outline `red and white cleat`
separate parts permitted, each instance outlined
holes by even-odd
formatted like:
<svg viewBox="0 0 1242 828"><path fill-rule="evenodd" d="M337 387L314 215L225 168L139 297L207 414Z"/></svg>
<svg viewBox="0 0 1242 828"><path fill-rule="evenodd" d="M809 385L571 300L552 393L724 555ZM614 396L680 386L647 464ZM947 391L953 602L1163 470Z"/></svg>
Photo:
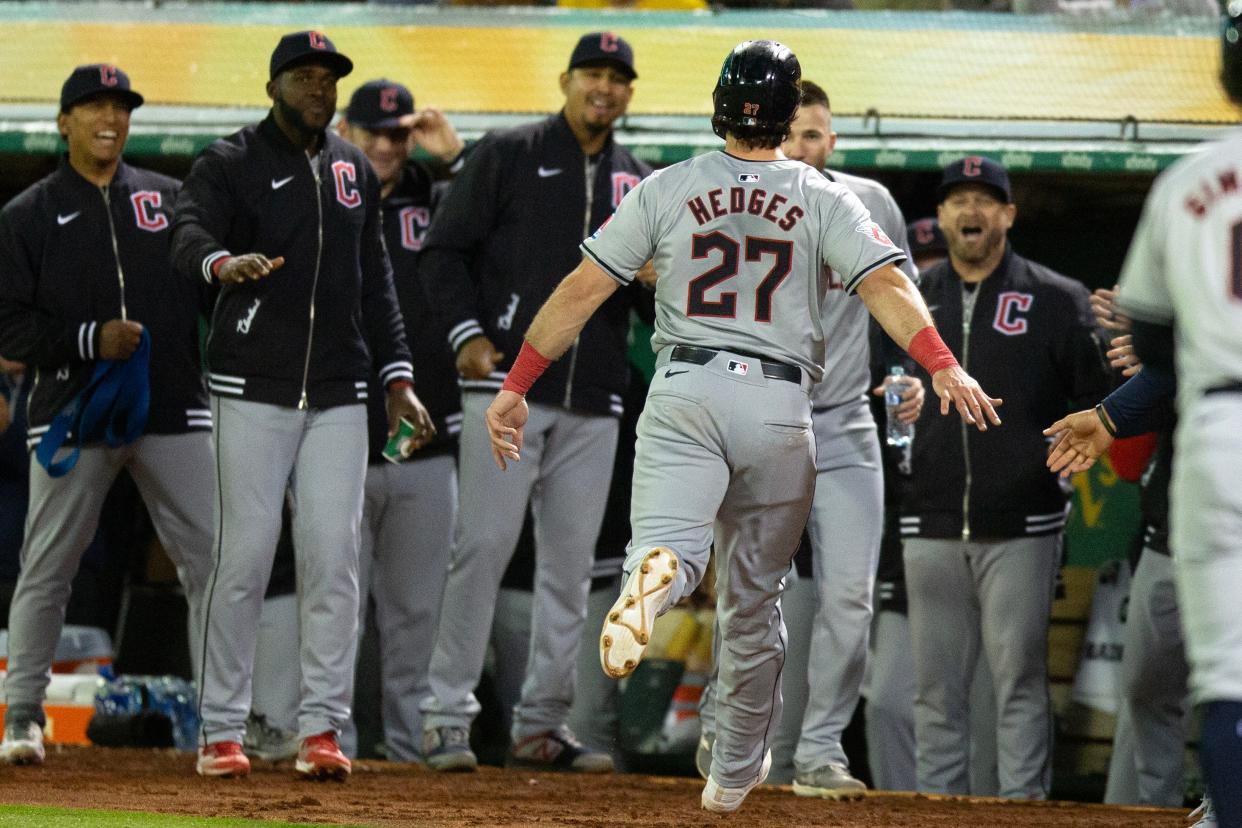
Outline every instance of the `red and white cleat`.
<svg viewBox="0 0 1242 828"><path fill-rule="evenodd" d="M199 749L196 767L197 773L202 776L228 778L241 777L249 774L251 767L250 762L244 752L240 743L223 741L209 744Z"/></svg>
<svg viewBox="0 0 1242 828"><path fill-rule="evenodd" d="M320 734L308 737L302 740L295 763L295 769L298 775L307 779L345 781L351 773L351 762L340 750L336 735L331 730Z"/></svg>

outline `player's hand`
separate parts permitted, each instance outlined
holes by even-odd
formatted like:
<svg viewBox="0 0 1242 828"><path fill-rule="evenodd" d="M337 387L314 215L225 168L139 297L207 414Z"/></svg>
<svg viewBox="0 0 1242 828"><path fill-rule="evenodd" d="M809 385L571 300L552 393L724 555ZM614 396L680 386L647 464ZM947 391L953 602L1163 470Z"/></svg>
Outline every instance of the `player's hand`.
<svg viewBox="0 0 1242 828"><path fill-rule="evenodd" d="M904 424L910 424L916 422L920 415L925 399L925 389L920 377L905 375L899 381L906 384L901 396L902 403L897 408L897 420ZM883 396L888 386L895 380L891 375L885 377L882 384L871 390L874 396Z"/></svg>
<svg viewBox="0 0 1242 828"><path fill-rule="evenodd" d="M1123 376L1129 378L1142 371L1142 364L1135 354L1131 335L1127 334L1111 339L1111 347L1106 353L1110 366L1116 369L1120 369Z"/></svg>
<svg viewBox="0 0 1242 828"><path fill-rule="evenodd" d="M436 434L436 429L428 412L411 388L405 385L394 384L389 387L387 399L388 427L388 437L392 438L398 431L400 421L403 417L413 425L414 429L409 449L411 453L427 445Z"/></svg>
<svg viewBox="0 0 1242 828"><path fill-rule="evenodd" d="M490 339L485 336L479 336L469 340L459 351L456 358L456 367L459 374L466 379L485 379L504 358L504 354L496 351Z"/></svg>
<svg viewBox="0 0 1242 828"><path fill-rule="evenodd" d="M642 285L650 290L655 290L658 279L658 275L655 269L653 260L650 260L640 268L635 277Z"/></svg>
<svg viewBox="0 0 1242 828"><path fill-rule="evenodd" d="M100 359L117 360L124 360L129 358L137 348L140 342L143 327L139 322L118 319L114 319L105 323L100 330L100 350L99 355Z"/></svg>
<svg viewBox="0 0 1242 828"><path fill-rule="evenodd" d="M514 391L501 390L485 412L485 416L490 438L493 457L497 465L502 471L507 470L507 461L519 462L523 439L523 430L529 415L528 407L524 397Z"/></svg>
<svg viewBox="0 0 1242 828"><path fill-rule="evenodd" d="M1091 308L1100 326L1107 330L1122 332L1130 331L1130 320L1125 316L1118 313L1115 305L1116 289L1099 288L1094 291L1090 299Z"/></svg>
<svg viewBox="0 0 1242 828"><path fill-rule="evenodd" d="M1093 408L1067 415L1042 431L1044 435L1052 438L1051 448L1046 462L1047 468L1063 477L1089 469L1114 440Z"/></svg>
<svg viewBox="0 0 1242 828"><path fill-rule="evenodd" d="M417 112L402 117L399 122L399 126L409 129L417 144L429 153L447 164L453 161L462 153L464 143L446 116L436 108L423 108Z"/></svg>
<svg viewBox="0 0 1242 828"><path fill-rule="evenodd" d="M994 410L1004 402L998 398L992 398L986 394L975 379L959 366L939 370L932 378L933 389L940 399L940 414L948 415L951 406L955 407L962 418L966 423L975 425L980 431L986 431L989 421L999 427L1001 420Z"/></svg>
<svg viewBox="0 0 1242 828"><path fill-rule="evenodd" d="M262 279L283 265L285 261L284 257L269 259L264 255L256 253L250 253L228 258L220 268L217 274L218 281L227 284L238 284L250 281Z"/></svg>

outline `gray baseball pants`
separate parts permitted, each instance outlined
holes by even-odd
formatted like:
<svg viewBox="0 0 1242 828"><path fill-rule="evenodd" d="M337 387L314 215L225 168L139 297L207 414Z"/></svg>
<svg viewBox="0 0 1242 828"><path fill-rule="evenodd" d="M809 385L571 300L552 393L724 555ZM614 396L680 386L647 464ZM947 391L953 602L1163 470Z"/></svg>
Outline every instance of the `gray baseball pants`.
<svg viewBox="0 0 1242 828"><path fill-rule="evenodd" d="M429 693L428 668L434 643L457 510L457 484L456 459L449 454L417 459L397 464L387 463L371 464L367 470L361 529L359 631L365 623L368 593L373 599L380 647L380 666L383 730L389 758L398 761L418 761L422 752L422 716L418 703Z"/></svg>
<svg viewBox="0 0 1242 828"><path fill-rule="evenodd" d="M30 492L21 557L21 568L11 606L8 629L8 671L5 683L8 722L45 721L42 709L52 662L63 624L72 581L84 553L96 531L102 507L110 486L123 467L128 469L147 506L159 540L175 566L189 606L188 627L192 655L197 655L201 626L201 609L212 566L212 492L215 478L209 431L196 431L174 435L148 435L122 447L91 446L82 449L77 465L65 476L52 479L34 457L30 457Z"/></svg>
<svg viewBox="0 0 1242 828"><path fill-rule="evenodd" d="M252 675L261 610L282 523L282 503L289 490L298 593L302 689L297 734L303 738L327 731L338 732L349 718L357 638L359 529L367 455L366 408L360 404L317 410L304 410L214 396L219 522L216 543L216 567L209 594L200 707L204 742L241 741L252 700Z"/></svg>
<svg viewBox="0 0 1242 828"><path fill-rule="evenodd" d="M1121 671L1122 693L1105 797L1105 803L1181 807L1184 797L1185 745L1187 728L1189 667L1186 661L1175 588L1172 557L1144 548L1132 579L1125 626Z"/></svg>
<svg viewBox="0 0 1242 828"><path fill-rule="evenodd" d="M869 763L874 787L879 790L917 791L915 723L914 710L917 689L909 619L905 613L882 610L875 617L872 645L863 692L867 699L865 728ZM969 792L976 796L996 796L999 790L997 775L995 694L986 658L978 658L970 688L969 707L969 731L970 749Z"/></svg>
<svg viewBox="0 0 1242 828"><path fill-rule="evenodd" d="M521 698L514 712L511 734L514 741L564 726L573 699L578 649L587 612L587 600L596 544L610 486L619 425L614 417L584 414L541 404L531 404L521 459L502 472L493 463L484 415L493 395L470 391L462 395L463 425L460 437L459 476L460 505L434 649L429 670L430 693L421 702L424 728L469 725L481 708L473 692L481 676L501 582L520 535L529 501L534 520L536 561L530 647Z"/></svg>
<svg viewBox="0 0 1242 828"><path fill-rule="evenodd" d="M970 686L980 652L987 659L996 691L997 770L1001 797L1046 799L1050 784L1052 727L1047 668L1048 630L1061 546L1060 535L1003 540L973 541L906 538L904 548L910 626L917 686L915 721L918 790L930 793L969 794Z"/></svg>
<svg viewBox="0 0 1242 828"><path fill-rule="evenodd" d="M758 773L782 714L781 684L786 639L779 598L809 512L814 484L815 443L811 427L808 378L800 384L764 377L757 359L723 352L705 366L668 362L668 347L657 357L657 371L638 425L631 514L632 538L624 569L631 572L653 546L672 548L681 560L667 606L672 606L700 583L714 545L717 594L717 691L712 697L716 733L711 774L720 785L736 787L749 783ZM728 364L746 363L745 376L728 370ZM673 376L666 376L668 365L675 365Z"/></svg>

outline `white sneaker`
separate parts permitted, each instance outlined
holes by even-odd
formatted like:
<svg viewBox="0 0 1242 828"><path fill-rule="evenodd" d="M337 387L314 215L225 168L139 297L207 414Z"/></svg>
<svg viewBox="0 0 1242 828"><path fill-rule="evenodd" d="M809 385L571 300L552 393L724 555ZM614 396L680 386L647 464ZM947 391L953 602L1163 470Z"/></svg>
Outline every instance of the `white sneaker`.
<svg viewBox="0 0 1242 828"><path fill-rule="evenodd" d="M680 562L673 551L664 547L655 547L649 551L640 563L629 575L620 596L610 610L603 626L600 648L601 664L604 671L610 677L619 679L629 675L637 666L647 646L656 617L665 606Z"/></svg>
<svg viewBox="0 0 1242 828"><path fill-rule="evenodd" d="M4 732L3 741L0 745L0 761L15 765L29 765L42 764L45 757L42 727L37 723L32 721L7 726Z"/></svg>
<svg viewBox="0 0 1242 828"><path fill-rule="evenodd" d="M729 788L719 785L713 777L709 777L701 796L701 805L703 809L717 813L730 813L737 810L751 790L765 781L770 771L772 762L772 755L770 749L765 755L759 774L744 786L736 788Z"/></svg>

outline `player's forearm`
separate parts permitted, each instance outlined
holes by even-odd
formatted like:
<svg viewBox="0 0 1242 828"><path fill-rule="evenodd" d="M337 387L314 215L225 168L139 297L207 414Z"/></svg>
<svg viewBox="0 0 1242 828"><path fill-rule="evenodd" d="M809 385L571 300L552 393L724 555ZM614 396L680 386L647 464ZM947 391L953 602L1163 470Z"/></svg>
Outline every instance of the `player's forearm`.
<svg viewBox="0 0 1242 828"><path fill-rule="evenodd" d="M585 260L562 281L534 318L525 338L540 354L550 360L556 360L569 349L593 313L618 287L617 282L601 272L596 265Z"/></svg>
<svg viewBox="0 0 1242 828"><path fill-rule="evenodd" d="M888 335L903 349L908 350L912 338L920 331L934 323L924 301L913 283L895 265L889 265L865 277L856 290L872 315L880 324Z"/></svg>

